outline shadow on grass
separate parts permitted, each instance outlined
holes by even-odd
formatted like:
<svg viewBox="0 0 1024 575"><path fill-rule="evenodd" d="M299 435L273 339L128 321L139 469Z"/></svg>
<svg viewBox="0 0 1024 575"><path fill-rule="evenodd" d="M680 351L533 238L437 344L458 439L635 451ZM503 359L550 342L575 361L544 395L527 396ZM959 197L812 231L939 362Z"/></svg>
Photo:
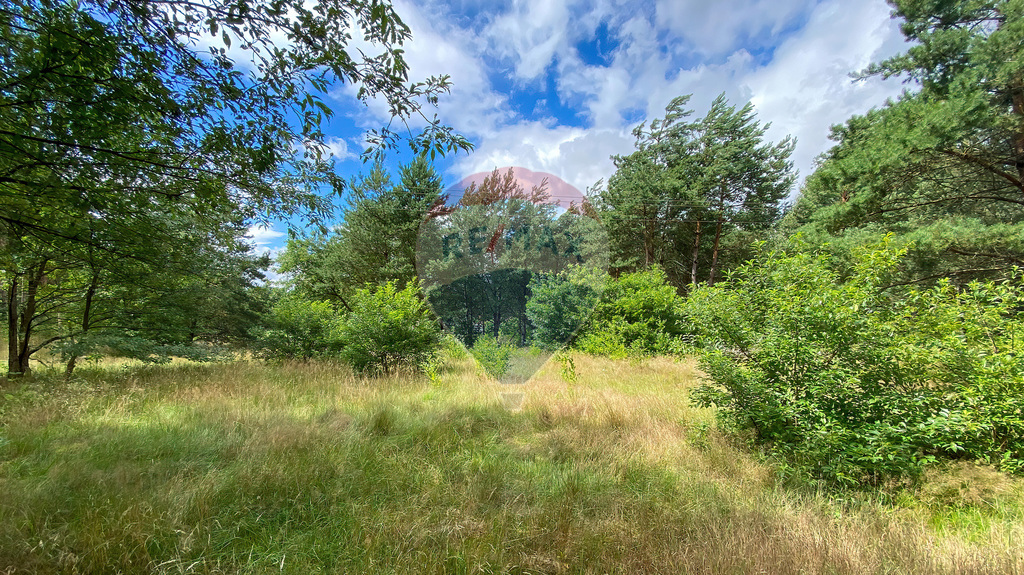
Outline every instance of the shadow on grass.
<svg viewBox="0 0 1024 575"><path fill-rule="evenodd" d="M709 431L692 444L684 430L700 427L676 420L684 410L677 387L685 366L658 364L649 369L582 359L580 380L571 390L542 372L538 392L516 414L502 407L467 366L436 387L421 378L363 380L333 365L249 365L151 368L52 389L0 418L0 566L31 573L95 572L624 573L862 573L866 572L963 573L1020 572L1021 560L999 539L1020 528L1020 520L1003 526L999 515L989 520L990 533L975 541L938 534L927 524L930 516L867 505L852 513L821 498L789 492L748 470L759 465ZM586 375L599 371L619 379L604 381ZM647 393L632 391L641 372ZM426 389L435 395L429 403L421 399Z"/></svg>

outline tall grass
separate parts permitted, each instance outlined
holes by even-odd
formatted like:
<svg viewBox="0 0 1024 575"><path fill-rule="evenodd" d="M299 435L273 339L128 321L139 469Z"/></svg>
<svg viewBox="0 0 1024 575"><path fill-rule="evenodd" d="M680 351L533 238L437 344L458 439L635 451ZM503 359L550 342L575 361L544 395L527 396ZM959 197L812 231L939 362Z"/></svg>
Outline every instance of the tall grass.
<svg viewBox="0 0 1024 575"><path fill-rule="evenodd" d="M520 411L502 407L503 387L487 379L468 359L451 362L435 383L411 374L384 379L358 378L343 366L324 363L136 366L88 365L69 383L55 378L6 385L0 402L0 573L1018 573L1024 571L1020 549L1024 527L1024 487L1004 475L969 466L935 474L916 492L885 499L860 496L837 499L782 480L777 470L715 430L713 412L690 407L687 398L696 376L693 364L660 358L639 363L574 356L577 382L564 382L554 361L518 390L525 395Z"/></svg>

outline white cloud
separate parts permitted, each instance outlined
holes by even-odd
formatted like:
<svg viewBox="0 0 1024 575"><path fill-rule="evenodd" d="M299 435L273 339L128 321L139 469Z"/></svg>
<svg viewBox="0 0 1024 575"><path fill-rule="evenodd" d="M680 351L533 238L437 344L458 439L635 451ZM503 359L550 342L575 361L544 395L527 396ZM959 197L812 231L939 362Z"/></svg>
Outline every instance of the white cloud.
<svg viewBox="0 0 1024 575"><path fill-rule="evenodd" d="M353 152L348 149L348 143L343 138L333 137L327 137L324 142L329 153L338 161L344 161L358 158L358 154Z"/></svg>
<svg viewBox="0 0 1024 575"><path fill-rule="evenodd" d="M647 119L661 117L668 102L678 95L693 94L690 105L701 115L716 95L723 92L737 106L752 100L761 121L773 124L767 138L777 142L791 133L798 141L793 160L803 177L812 171L815 157L831 145L827 138L829 127L882 102L903 90L902 84L875 79L854 83L849 74L906 48L896 23L888 19L890 7L881 0L854 3L833 0L817 5L807 17L807 24L783 40L763 67L744 49L736 50L719 63L698 64L688 68L675 66L676 56L660 45L656 28L642 14L627 21L619 28L620 45L609 68L588 66L577 60L567 60L560 66L559 87L561 93L582 98L594 128L604 130L620 127L629 110L642 109ZM724 37L739 30L753 30L751 21L722 24L721 32ZM748 13L734 9L731 14L757 14L765 9L763 3L753 2ZM762 27L783 25L785 18L765 19ZM795 13L804 3L790 2L787 14Z"/></svg>
<svg viewBox="0 0 1024 575"><path fill-rule="evenodd" d="M625 130L600 130L563 127L552 127L536 122L524 122L505 127L493 136L481 142L475 152L456 161L454 169L458 175L487 171L506 166L519 166L532 170L554 174L579 190L584 192L602 178L606 179L614 170L610 155L620 153L629 153L633 146L633 137Z"/></svg>
<svg viewBox="0 0 1024 575"><path fill-rule="evenodd" d="M849 74L905 49L897 24L888 19L889 7L880 1L856 3L834 0L818 5L805 29L776 48L774 59L769 65L752 73L746 80L754 96L752 100L761 119L773 122L769 136L777 140L787 134L794 134L799 140L794 160L804 178L812 172L814 158L832 145L827 138L830 126L844 121L853 114L866 112L869 108L883 104L887 98L897 96L904 87L896 81L884 82L876 78L854 83Z"/></svg>
<svg viewBox="0 0 1024 575"><path fill-rule="evenodd" d="M738 49L743 41L760 36L774 36L814 4L812 0L670 0L657 0L656 5L656 18L659 28L670 30L683 38L688 49L700 54L709 55L729 54Z"/></svg>
<svg viewBox="0 0 1024 575"><path fill-rule="evenodd" d="M271 245L279 243L280 239L288 234L276 230L271 226L266 226L256 224L249 227L245 236L254 249L258 253L265 253L271 249Z"/></svg>
<svg viewBox="0 0 1024 575"><path fill-rule="evenodd" d="M563 2L547 0L528 0L524 2L515 2L508 13L496 17L484 33L494 47L497 55L513 62L515 76L522 81L534 80L541 76L552 62L556 54L564 50L570 17L569 6Z"/></svg>
<svg viewBox="0 0 1024 575"><path fill-rule="evenodd" d="M446 20L429 16L426 8L400 0L395 3L396 10L412 31L412 40L404 46L406 59L412 79L421 80L431 76L449 75L453 84L451 93L440 96L439 109L445 121L461 132L471 135L478 135L510 120L512 114L507 102L508 96L492 89L488 80L487 69L479 54L481 40L475 31L463 29ZM390 119L387 103L380 97L368 100L366 109L359 114L357 121L362 128L377 128ZM358 88L346 83L334 96L345 98L354 97ZM426 126L426 120L418 116L407 119L409 129L414 130ZM428 116L435 112L426 105L423 110ZM369 49L354 42L353 47Z"/></svg>
<svg viewBox="0 0 1024 575"><path fill-rule="evenodd" d="M897 25L888 19L890 9L883 0L812 2L808 0L657 1L642 5L616 0L589 3L519 0L505 11L452 17L441 4L420 7L404 0L395 6L413 32L413 42L406 47L412 77L449 73L454 83L452 94L441 98L441 119L476 142L476 152L456 158L452 168L454 177L511 165L555 174L581 190L614 172L609 155L629 153L634 147L630 131L637 120L663 116L665 106L676 96L693 93L690 104L700 116L720 92L737 105L753 101L760 121L773 124L767 137L776 142L789 133L799 138L794 160L803 177L811 172L814 157L827 149L829 126L880 104L903 89L897 82L852 82L848 74L905 48ZM547 98L546 85L554 84L561 106L577 110L585 125L564 126L545 114L542 102L517 112L515 94L499 93L489 78L504 73L517 90ZM600 22L606 23L615 48L604 55L607 65L586 64L574 44L592 40ZM361 119L364 126L386 122L386 109L377 101Z"/></svg>
<svg viewBox="0 0 1024 575"><path fill-rule="evenodd" d="M248 228L246 235L251 247L251 253L261 256L268 254L273 262L287 249L280 240L288 234L275 230L273 226L253 225ZM278 284L286 278L278 273L273 265L265 274L269 283Z"/></svg>

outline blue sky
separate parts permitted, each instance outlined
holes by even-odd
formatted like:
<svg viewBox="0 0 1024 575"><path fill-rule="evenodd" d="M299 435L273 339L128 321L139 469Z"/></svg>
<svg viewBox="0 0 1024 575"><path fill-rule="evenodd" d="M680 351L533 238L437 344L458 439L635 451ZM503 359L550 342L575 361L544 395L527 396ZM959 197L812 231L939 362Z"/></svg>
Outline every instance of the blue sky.
<svg viewBox="0 0 1024 575"><path fill-rule="evenodd" d="M412 79L449 73L454 84L451 94L440 98L439 117L474 142L476 150L437 162L447 186L469 174L511 165L552 173L583 191L614 172L610 156L633 151L632 130L638 123L662 116L666 105L677 95L693 94L690 105L699 117L723 91L733 104L754 103L759 120L772 123L767 137L775 142L790 134L798 138L794 161L802 179L812 171L814 158L829 147L829 127L898 95L906 86L895 80L852 81L849 74L907 48L884 0L601 0L582 2L556 0L415 2L395 1L396 10L412 30L413 38L405 47ZM338 85L326 98L337 114L327 129L339 172L348 177L368 168L359 160L364 130L386 124L386 107L378 101L363 107L354 100L355 87ZM252 231L254 242L262 249L278 250L284 241L284 224Z"/></svg>

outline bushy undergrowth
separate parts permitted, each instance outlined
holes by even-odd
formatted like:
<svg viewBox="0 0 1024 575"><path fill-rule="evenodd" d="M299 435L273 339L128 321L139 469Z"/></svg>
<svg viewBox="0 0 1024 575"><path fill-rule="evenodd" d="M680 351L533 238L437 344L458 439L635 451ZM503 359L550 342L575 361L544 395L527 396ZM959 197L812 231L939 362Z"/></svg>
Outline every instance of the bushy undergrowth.
<svg viewBox="0 0 1024 575"><path fill-rule="evenodd" d="M499 378L508 372L515 347L488 334L483 334L476 339L470 352L484 370L493 377Z"/></svg>
<svg viewBox="0 0 1024 575"><path fill-rule="evenodd" d="M292 359L305 359L336 356L342 347L339 332L341 321L340 316L331 303L324 301L312 301L293 294L289 294L279 299L272 307L262 326L252 331L254 352L258 357L275 360Z"/></svg>
<svg viewBox="0 0 1024 575"><path fill-rule="evenodd" d="M694 290L687 305L704 346L701 363L710 380L694 394L699 405L717 404L726 418L818 478L832 483L855 485L915 476L938 458L962 458L990 463L1009 471L1024 471L1024 348L1021 311L1022 297L1016 280L1002 283L974 283L961 289L945 282L931 288L890 288L886 281L906 251L885 243L857 254L855 269L844 279L826 254L767 252L736 271L727 282Z"/></svg>
<svg viewBox="0 0 1024 575"><path fill-rule="evenodd" d="M669 283L663 270L657 266L645 271L627 274L609 282L584 329L575 343L575 347L584 353L611 357L673 355L683 350L682 339L688 332L683 314L683 300Z"/></svg>
<svg viewBox="0 0 1024 575"><path fill-rule="evenodd" d="M352 308L340 326L339 336L342 346L339 356L358 371L377 371L389 373L402 366L418 366L441 346L441 332L426 303L419 297L420 291L417 282L411 282L399 291L394 282L389 282L372 289L368 288L357 290L350 303Z"/></svg>
<svg viewBox="0 0 1024 575"><path fill-rule="evenodd" d="M529 287L531 295L526 304L526 315L534 326L533 339L535 344L548 349L556 349L571 342L575 335L584 325L590 316L609 280L605 272L584 267L574 267L559 274L537 274L531 281Z"/></svg>
<svg viewBox="0 0 1024 575"><path fill-rule="evenodd" d="M553 361L525 388L521 411L509 412L497 399L506 386L482 380L470 360L449 362L436 384L411 374L364 379L337 362L244 362L198 365L178 361L166 366L87 365L70 381L41 369L37 380L19 382L0 397L0 573L75 573L462 573L559 574L728 573L817 574L912 573L916 575L1020 573L1024 567L1018 548L1024 483L986 468L927 478L921 497L895 509L869 497L848 502L782 487L771 470L716 430L711 410L694 408L686 401L695 373L693 363L664 358L625 362L575 355L578 382L568 386Z"/></svg>
<svg viewBox="0 0 1024 575"><path fill-rule="evenodd" d="M603 272L579 267L559 275L539 277L530 284L532 296L527 305L527 315L536 326L534 338L538 345L550 349L569 343L576 349L587 354L615 358L678 354L683 350L682 337L688 333L682 312L683 300L669 283L663 270L657 267L612 279Z"/></svg>
<svg viewBox="0 0 1024 575"><path fill-rule="evenodd" d="M202 342L190 342L156 341L133 333L125 334L100 333L77 337L55 344L50 352L52 356L58 357L65 363L72 358L96 361L106 357L137 360L141 362L159 364L168 363L174 358L184 358L196 362L219 361L231 356L231 350L226 346Z"/></svg>
<svg viewBox="0 0 1024 575"><path fill-rule="evenodd" d="M441 331L426 305L420 298L419 285L413 281L400 291L393 281L377 286L358 290L349 299L350 309L343 313L329 302L308 300L295 293L286 294L273 306L264 326L254 331L254 349L257 357L276 360L325 358L342 360L358 371L374 371L390 373L402 366L414 367L422 365L441 344Z"/></svg>

